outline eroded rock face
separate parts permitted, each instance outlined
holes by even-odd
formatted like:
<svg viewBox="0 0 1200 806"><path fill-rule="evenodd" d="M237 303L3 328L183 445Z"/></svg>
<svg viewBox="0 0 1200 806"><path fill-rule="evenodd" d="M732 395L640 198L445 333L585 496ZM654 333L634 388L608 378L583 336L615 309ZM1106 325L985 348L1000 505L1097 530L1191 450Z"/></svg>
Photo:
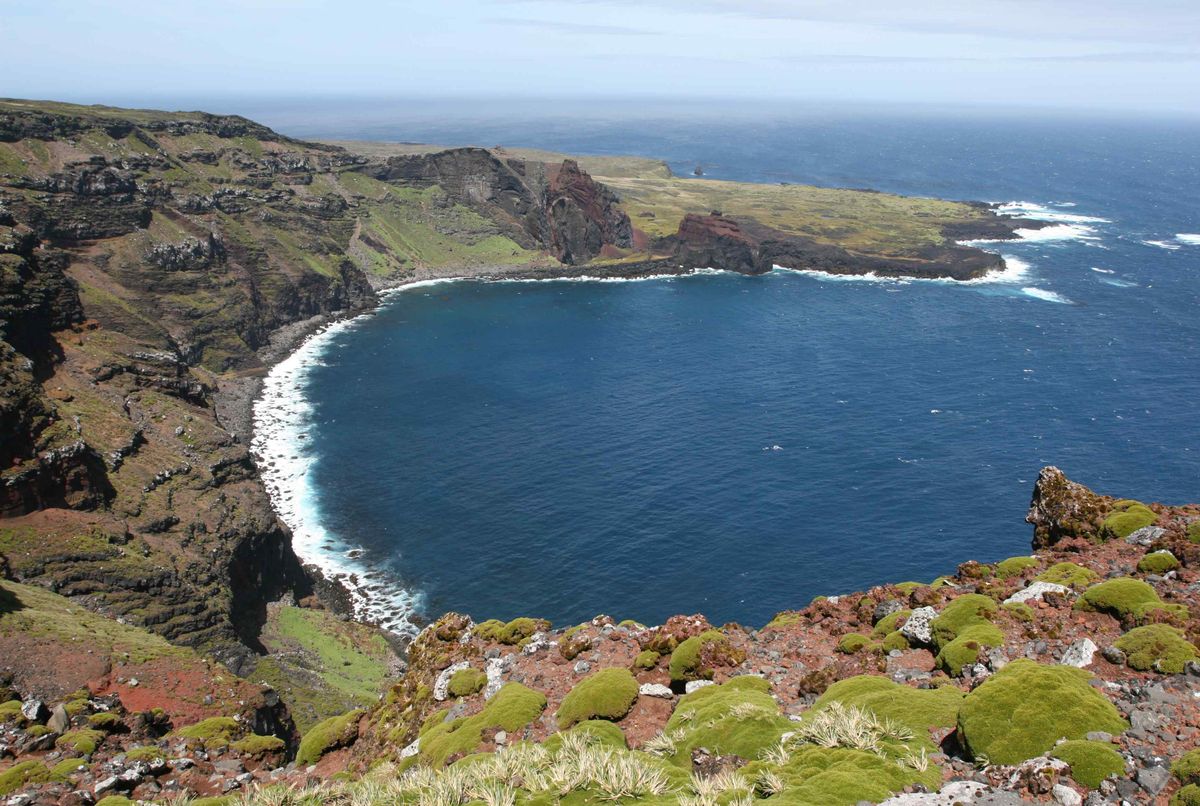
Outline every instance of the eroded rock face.
<svg viewBox="0 0 1200 806"><path fill-rule="evenodd" d="M485 149L461 148L425 155L391 157L382 165L363 166L362 171L384 181L441 186L452 200L477 210L487 217L505 225L506 233L524 247L545 249L565 264L578 265L597 257L607 245L623 249L632 246L633 229L627 215L620 210L615 195L580 168L574 160L566 160L557 166L515 159L501 160Z"/></svg>
<svg viewBox="0 0 1200 806"><path fill-rule="evenodd" d="M8 104L0 115L0 139L27 153L48 155L0 177L0 425L0 516L22 541L12 552L12 576L78 597L88 605L177 641L212 649L236 671L252 651L267 602L290 590L306 596L309 585L238 436L214 415L219 372L262 367L257 352L283 324L372 304L375 294L346 251L355 223L346 198L302 191L314 173L358 161L334 148L297 143L243 119L200 115L116 115L31 109L21 113ZM214 188L181 166L220 165L229 178ZM176 159L179 136L209 138L202 155L190 139L182 150L195 160Z"/></svg>
<svg viewBox="0 0 1200 806"><path fill-rule="evenodd" d="M1084 537L1095 534L1112 501L1109 497L1099 495L1082 485L1069 480L1058 467L1048 466L1041 470L1035 485L1030 508L1025 520L1034 526L1034 549L1051 546L1066 538Z"/></svg>

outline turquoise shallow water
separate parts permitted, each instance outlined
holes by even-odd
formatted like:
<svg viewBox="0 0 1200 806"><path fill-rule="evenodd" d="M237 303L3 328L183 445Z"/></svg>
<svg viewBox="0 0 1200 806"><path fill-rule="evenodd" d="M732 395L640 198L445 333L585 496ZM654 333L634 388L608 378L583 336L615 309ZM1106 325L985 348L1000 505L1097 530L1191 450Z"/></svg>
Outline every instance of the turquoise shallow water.
<svg viewBox="0 0 1200 806"><path fill-rule="evenodd" d="M414 596L399 603L432 615L451 608L481 617L545 616L565 625L602 612L652 622L683 611L756 625L813 597L903 579L928 580L967 559L994 560L1028 551L1030 528L1022 522L1037 469L1049 463L1104 492L1167 501L1200 500L1200 320L1200 243L1186 237L1200 231L1200 133L1175 127L1031 124L998 132L994 122L911 123L851 119L823 128L776 121L740 131L630 124L576 133L582 150L659 154L680 166L701 161L728 179L793 178L944 196L1027 201L1026 211L1058 219L1057 239L990 246L1017 259L1008 277L976 285L850 281L786 272L751 278L721 273L646 282L452 283L393 294L378 313L327 335L294 384L303 394L302 431L290 458L307 472L290 516L314 532L309 548L399 583ZM485 131L486 140L568 149L569 134L514 122ZM426 131L413 122L404 139L453 141L453 130Z"/></svg>

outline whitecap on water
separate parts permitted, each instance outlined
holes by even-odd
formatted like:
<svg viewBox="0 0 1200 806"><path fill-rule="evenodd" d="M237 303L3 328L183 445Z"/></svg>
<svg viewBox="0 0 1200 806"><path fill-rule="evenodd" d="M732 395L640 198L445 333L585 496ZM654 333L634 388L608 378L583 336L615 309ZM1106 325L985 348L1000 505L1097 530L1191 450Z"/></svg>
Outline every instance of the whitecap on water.
<svg viewBox="0 0 1200 806"><path fill-rule="evenodd" d="M1115 273L1114 270L1097 267L1091 267L1091 271L1103 274L1108 274L1110 275Z"/></svg>
<svg viewBox="0 0 1200 806"><path fill-rule="evenodd" d="M1161 240L1154 240L1149 239L1140 241L1145 245L1152 246L1165 250L1174 251L1181 248L1180 244L1169 241Z"/></svg>
<svg viewBox="0 0 1200 806"><path fill-rule="evenodd" d="M1062 304L1073 304L1071 300L1055 292L1037 287L1024 287L1020 290L1027 296L1040 300Z"/></svg>
<svg viewBox="0 0 1200 806"><path fill-rule="evenodd" d="M1079 224L1094 223L1111 223L1109 219L1096 216L1088 216L1062 212L1041 204L1025 201L1013 201L997 205L997 212L1020 218L1026 218L1043 221L1050 221ZM1057 206L1066 206L1064 203Z"/></svg>
<svg viewBox="0 0 1200 806"><path fill-rule="evenodd" d="M1186 233L1180 233L1175 235L1175 239L1180 243L1192 246L1200 246L1200 234Z"/></svg>

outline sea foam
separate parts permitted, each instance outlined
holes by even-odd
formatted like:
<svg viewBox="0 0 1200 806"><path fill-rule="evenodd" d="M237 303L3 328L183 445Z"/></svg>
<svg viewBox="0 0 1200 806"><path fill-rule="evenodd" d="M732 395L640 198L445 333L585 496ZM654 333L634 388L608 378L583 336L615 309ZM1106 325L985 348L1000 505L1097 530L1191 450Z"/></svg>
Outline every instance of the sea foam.
<svg viewBox="0 0 1200 806"><path fill-rule="evenodd" d="M374 571L362 549L327 531L322 522L319 500L310 476L315 460L308 437L315 413L305 394L311 370L323 365L324 356L338 336L356 327L362 317L334 322L310 336L296 351L273 367L264 380L260 395L254 406L254 434L251 446L275 511L292 532L293 547L302 562L316 566L326 578L340 582L347 589L356 617L399 634L413 636L417 630L409 617L420 608L421 595ZM387 295L447 282L436 280L413 283L383 292Z"/></svg>
<svg viewBox="0 0 1200 806"><path fill-rule="evenodd" d="M1070 305L1074 303L1069 299L1055 292L1037 287L1023 287L1021 290L1024 294L1032 298L1055 303Z"/></svg>
<svg viewBox="0 0 1200 806"><path fill-rule="evenodd" d="M1175 239L1180 243L1193 246L1200 246L1200 234L1188 233L1180 233L1175 235Z"/></svg>

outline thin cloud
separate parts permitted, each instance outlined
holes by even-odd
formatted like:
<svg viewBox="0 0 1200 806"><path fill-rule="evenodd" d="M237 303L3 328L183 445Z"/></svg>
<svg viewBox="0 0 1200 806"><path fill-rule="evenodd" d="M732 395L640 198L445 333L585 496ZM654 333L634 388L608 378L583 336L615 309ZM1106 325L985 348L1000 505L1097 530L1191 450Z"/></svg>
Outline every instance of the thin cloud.
<svg viewBox="0 0 1200 806"><path fill-rule="evenodd" d="M528 18L499 17L486 19L486 22L498 25L529 28L558 33L581 35L600 35L637 36L654 35L662 32L632 27L597 24L586 24Z"/></svg>
<svg viewBox="0 0 1200 806"><path fill-rule="evenodd" d="M1141 52L1121 52L1078 54L1056 54L982 57L923 55L849 54L808 54L784 57L785 61L805 63L863 64L944 63L1001 63L1012 62L1035 63L1177 63L1200 62L1200 53L1145 51Z"/></svg>

